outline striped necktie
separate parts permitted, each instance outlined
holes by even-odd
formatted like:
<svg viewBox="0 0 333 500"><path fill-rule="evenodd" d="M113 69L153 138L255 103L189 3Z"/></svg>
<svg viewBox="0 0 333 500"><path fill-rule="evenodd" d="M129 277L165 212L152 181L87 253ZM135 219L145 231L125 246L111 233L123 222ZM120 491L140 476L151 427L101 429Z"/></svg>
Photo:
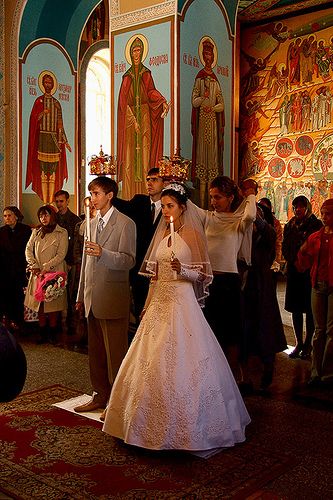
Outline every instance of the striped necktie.
<svg viewBox="0 0 333 500"><path fill-rule="evenodd" d="M97 229L97 240L98 240L102 231L104 226L104 222L103 218L99 218Z"/></svg>

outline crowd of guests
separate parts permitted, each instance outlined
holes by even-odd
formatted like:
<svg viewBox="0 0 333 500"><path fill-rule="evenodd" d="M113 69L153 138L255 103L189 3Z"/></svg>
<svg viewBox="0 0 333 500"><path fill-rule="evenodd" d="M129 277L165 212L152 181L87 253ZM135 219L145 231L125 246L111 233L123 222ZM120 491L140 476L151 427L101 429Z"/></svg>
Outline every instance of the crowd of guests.
<svg viewBox="0 0 333 500"><path fill-rule="evenodd" d="M333 249L333 199L327 199L321 207L321 221L312 213L310 201L302 195L293 200L294 215L283 228L273 213L268 197L257 201L258 185L253 179L247 179L238 186L230 177L218 176L210 184L211 211L201 209L189 200L188 191L180 182L164 182L156 167L147 174L147 195L136 195L130 200L119 199L117 183L108 177L97 177L88 186L91 195L89 224L69 210L69 194L62 190L55 193L55 205L43 205L37 211L38 225L32 229L22 223L23 217L17 206L4 208L4 226L0 228L0 255L3 266L0 294L1 314L7 326L15 330L24 324L24 307L38 315L40 343L56 341L60 318L69 335L78 325L87 335L91 384L94 396L87 402L74 408L76 412L103 410L104 430L132 444L154 449L175 448L201 450L232 445L245 439L244 432L249 418L239 393L247 394L255 390L249 367L252 359L259 360L261 369L260 390L266 392L273 381L276 354L287 348L276 292L278 272L286 261L286 286L285 309L291 313L296 342L290 358L311 359L310 386L333 381L333 278L331 261ZM197 425L188 424L188 435L157 433L170 424L169 417L173 406L188 418L194 411L191 384L198 388L196 406L202 408L208 385L223 395L221 400L215 396L200 416L213 428L218 426L212 415L215 410L226 414L226 422L238 422L231 434L228 425L206 442L194 443L193 438L198 432ZM67 273L66 292L52 301L37 300L35 294L38 282L47 272ZM154 407L164 405L165 419L158 428L152 426ZM130 308L135 319L137 332L133 340L128 335ZM160 386L167 376L171 385L165 397ZM178 391L190 399L188 405L177 400ZM201 372L207 359L211 360L212 367ZM231 401L235 411L230 415L227 407ZM140 373L146 382L145 388L140 381ZM302 331L305 314L305 339Z"/></svg>

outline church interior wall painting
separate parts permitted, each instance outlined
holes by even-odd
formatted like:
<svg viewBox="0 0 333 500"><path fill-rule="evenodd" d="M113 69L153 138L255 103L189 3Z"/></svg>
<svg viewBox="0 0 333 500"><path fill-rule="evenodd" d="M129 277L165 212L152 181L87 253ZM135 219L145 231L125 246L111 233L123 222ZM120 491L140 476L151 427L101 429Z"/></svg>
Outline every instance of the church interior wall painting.
<svg viewBox="0 0 333 500"><path fill-rule="evenodd" d="M174 87L172 79L173 71L173 53L172 49L173 21L168 19L155 24L143 25L134 29L113 33L111 42L112 89L113 112L111 129L113 132L112 149L117 158L118 172L117 178L120 189L120 194L123 198L127 199L138 193L146 193L146 185L145 180L148 169L157 165L162 156L172 154L173 141L171 112L174 98Z"/></svg>
<svg viewBox="0 0 333 500"><path fill-rule="evenodd" d="M268 197L272 202L276 216L285 223L292 215L292 200L299 195L304 195L311 201L314 213L318 215L321 204L328 197L333 197L333 17L332 10L328 10L249 28L242 31L240 60L241 76L240 82L241 154L240 178L253 177L259 182L259 197Z"/></svg>
<svg viewBox="0 0 333 500"><path fill-rule="evenodd" d="M26 216L26 222L36 223L36 211L41 204L53 201L53 193L60 189L65 189L72 195L76 195L76 187L77 183L75 167L76 143L75 131L76 127L75 111L76 93L76 79L73 67L63 48L58 43L40 40L30 45L25 52L20 62L20 75L21 87L20 98L21 132L21 148L20 161L21 167L22 207Z"/></svg>
<svg viewBox="0 0 333 500"><path fill-rule="evenodd" d="M235 175L232 167L233 157L233 48L234 40L230 32L230 27L227 15L220 3L197 0L192 2L184 13L180 27L180 143L182 156L192 159L191 174L191 179L195 188L196 201L203 207L209 206L208 193L209 182L218 174ZM198 22L198 12L200 12L200 22Z"/></svg>

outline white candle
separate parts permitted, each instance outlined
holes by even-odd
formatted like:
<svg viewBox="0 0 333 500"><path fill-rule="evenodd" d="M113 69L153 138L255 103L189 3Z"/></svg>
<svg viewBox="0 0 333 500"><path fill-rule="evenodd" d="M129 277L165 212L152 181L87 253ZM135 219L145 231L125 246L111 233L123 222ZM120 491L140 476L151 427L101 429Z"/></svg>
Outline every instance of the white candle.
<svg viewBox="0 0 333 500"><path fill-rule="evenodd" d="M85 207L85 218L86 226L85 230L86 238L87 241L91 241L90 226L90 197L86 197L84 201Z"/></svg>
<svg viewBox="0 0 333 500"><path fill-rule="evenodd" d="M171 246L171 251L172 249L171 255L171 259L173 260L175 256L175 234L174 227L173 216L170 216L170 228ZM173 279L176 280L177 278L177 272L175 269L173 272Z"/></svg>

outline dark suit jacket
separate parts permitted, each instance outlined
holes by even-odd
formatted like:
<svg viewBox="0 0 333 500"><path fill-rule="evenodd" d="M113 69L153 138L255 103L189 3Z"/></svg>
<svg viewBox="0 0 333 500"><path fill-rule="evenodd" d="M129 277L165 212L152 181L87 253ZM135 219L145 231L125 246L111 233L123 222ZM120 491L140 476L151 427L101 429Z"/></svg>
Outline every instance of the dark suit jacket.
<svg viewBox="0 0 333 500"><path fill-rule="evenodd" d="M125 214L135 222L137 231L136 254L136 264L132 271L135 272L140 268L145 255L161 216L161 210L159 213L154 223L152 222L151 211L151 203L149 195L137 194L130 200L125 200L118 198L115 199L113 203L116 208L121 212Z"/></svg>

